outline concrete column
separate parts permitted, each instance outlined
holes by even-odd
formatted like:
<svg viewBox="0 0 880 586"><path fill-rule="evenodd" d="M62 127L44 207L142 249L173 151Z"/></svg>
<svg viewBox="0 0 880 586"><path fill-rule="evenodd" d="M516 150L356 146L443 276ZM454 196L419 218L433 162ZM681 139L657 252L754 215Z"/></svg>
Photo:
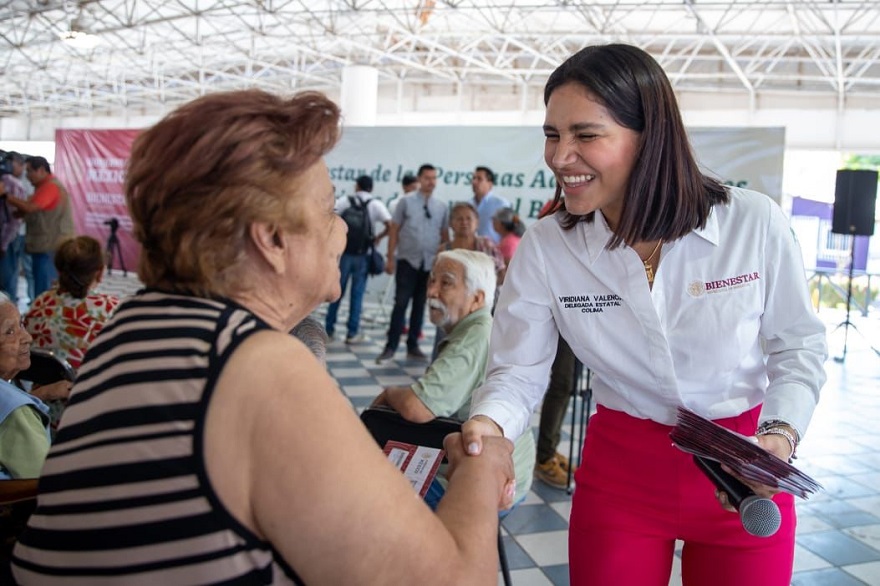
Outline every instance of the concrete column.
<svg viewBox="0 0 880 586"><path fill-rule="evenodd" d="M372 67L360 65L352 65L344 68L342 72L341 95L340 105L343 117L343 124L349 126L375 126L377 115L378 85L378 70Z"/></svg>

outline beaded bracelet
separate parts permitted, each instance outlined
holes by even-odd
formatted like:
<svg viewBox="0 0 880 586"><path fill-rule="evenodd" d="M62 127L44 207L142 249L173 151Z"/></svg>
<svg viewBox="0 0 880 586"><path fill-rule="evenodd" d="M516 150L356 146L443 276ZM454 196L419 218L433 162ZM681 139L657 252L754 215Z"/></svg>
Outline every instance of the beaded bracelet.
<svg viewBox="0 0 880 586"><path fill-rule="evenodd" d="M797 442L794 435L786 429L781 427L766 427L762 425L756 433L756 436L771 435L779 435L783 437L788 441L791 451L788 461L790 463L797 458L796 454Z"/></svg>
<svg viewBox="0 0 880 586"><path fill-rule="evenodd" d="M768 429L781 427L784 429L789 427L792 431L795 445L800 443L800 435L794 426L787 421L779 419L773 419L765 421L759 425L756 435L760 435L764 431Z"/></svg>

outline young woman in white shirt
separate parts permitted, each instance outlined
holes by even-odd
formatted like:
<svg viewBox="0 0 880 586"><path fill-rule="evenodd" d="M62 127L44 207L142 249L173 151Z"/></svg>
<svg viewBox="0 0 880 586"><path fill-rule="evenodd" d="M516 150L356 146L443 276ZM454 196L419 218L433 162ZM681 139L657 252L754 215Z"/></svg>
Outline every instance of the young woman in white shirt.
<svg viewBox="0 0 880 586"><path fill-rule="evenodd" d="M500 435L513 439L528 429L529 417L543 397L559 334L594 375L593 388L598 408L589 425L571 513L569 547L572 585L632 584L665 586L669 582L676 538L683 540L682 567L684 585L789 585L793 561L795 516L792 497L765 486L752 486L759 495L772 496L782 510L782 527L772 538L747 535L726 499L668 436L681 405L745 435L756 436L759 444L780 458L789 460L806 429L824 382L825 331L812 310L798 246L779 207L766 195L725 185L701 172L693 156L671 86L661 67L646 52L628 45L589 46L568 59L550 76L545 89L545 161L557 177L556 200L564 195L564 208L528 229L512 262L495 313L487 380L474 394L471 420L465 424L465 441L473 455L480 452L482 435Z"/></svg>

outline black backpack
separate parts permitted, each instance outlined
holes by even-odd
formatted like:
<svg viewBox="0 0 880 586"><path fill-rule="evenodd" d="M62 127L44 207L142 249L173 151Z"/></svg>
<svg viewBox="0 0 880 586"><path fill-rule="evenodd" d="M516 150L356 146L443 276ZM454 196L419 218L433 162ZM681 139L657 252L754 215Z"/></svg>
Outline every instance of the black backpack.
<svg viewBox="0 0 880 586"><path fill-rule="evenodd" d="M349 196L348 198L350 205L341 214L342 218L348 226L347 241L345 253L359 255L366 254L372 245L373 235L372 223L370 220L368 209L369 200L365 203L358 197Z"/></svg>

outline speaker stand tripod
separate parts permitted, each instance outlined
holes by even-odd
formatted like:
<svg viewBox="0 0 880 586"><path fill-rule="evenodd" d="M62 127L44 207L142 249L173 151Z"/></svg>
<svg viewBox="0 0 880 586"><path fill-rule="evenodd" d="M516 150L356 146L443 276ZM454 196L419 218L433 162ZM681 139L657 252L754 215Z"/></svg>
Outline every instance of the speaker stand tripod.
<svg viewBox="0 0 880 586"><path fill-rule="evenodd" d="M108 274L112 274L112 270L114 265L114 257L119 260L119 265L123 271L123 276L127 276L127 270L125 266L120 244L117 233L118 227L118 221L114 218L109 225L111 230L107 240L106 250Z"/></svg>
<svg viewBox="0 0 880 586"><path fill-rule="evenodd" d="M851 244L846 305L846 316L845 320L836 326L832 332L835 332L842 327L844 328L844 342L841 356L834 358L834 362L843 363L846 359L848 339L848 332L850 327L867 341L865 337L850 320L851 310L855 247L856 237L855 232L850 232ZM880 357L880 351L869 343L869 347Z"/></svg>

